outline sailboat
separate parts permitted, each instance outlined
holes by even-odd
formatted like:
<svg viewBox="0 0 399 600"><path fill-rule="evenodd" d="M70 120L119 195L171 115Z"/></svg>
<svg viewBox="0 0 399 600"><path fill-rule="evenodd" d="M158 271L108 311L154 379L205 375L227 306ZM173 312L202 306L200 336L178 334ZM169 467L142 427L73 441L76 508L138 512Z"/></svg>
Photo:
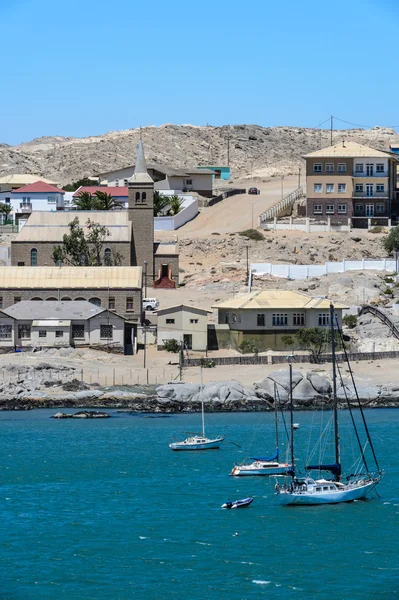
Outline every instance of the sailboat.
<svg viewBox="0 0 399 600"><path fill-rule="evenodd" d="M172 450L179 451L186 451L215 449L219 449L221 444L224 440L224 436L219 436L212 439L206 437L205 432L205 419L204 408L203 389L202 368L201 366L200 375L200 383L201 408L202 418L202 435L193 435L180 442L175 442L168 445Z"/></svg>
<svg viewBox="0 0 399 600"><path fill-rule="evenodd" d="M357 398L359 409L367 439L367 443L371 450L376 471L372 473L368 465L355 422L350 403L346 396L348 408L360 451L360 457L363 467L358 473L352 473L343 479L340 451L339 423L337 401L337 367L335 347L335 330L338 330L343 341L342 333L335 318L334 307L330 304L330 317L333 375L333 416L335 459L332 464L319 464L306 466L307 475L303 477L297 476L294 458L294 435L292 385L290 391L291 434L290 439L291 461L293 467L290 473L291 481L288 485L284 484L280 487L278 480L275 487L278 503L284 505L311 505L344 503L366 498L380 481L382 477L382 472L379 466L361 404L358 397L353 375L345 348L343 349ZM313 479L307 474L312 471L329 472L331 477L327 478ZM290 377L292 381L292 361L289 362Z"/></svg>
<svg viewBox="0 0 399 600"><path fill-rule="evenodd" d="M272 456L265 458L251 457L252 463L246 464L235 465L229 475L236 476L266 476L284 474L291 470L292 466L288 462L283 463L279 462L279 435L278 412L279 405L276 384L274 384L274 398L275 420L275 434L276 448L275 452Z"/></svg>

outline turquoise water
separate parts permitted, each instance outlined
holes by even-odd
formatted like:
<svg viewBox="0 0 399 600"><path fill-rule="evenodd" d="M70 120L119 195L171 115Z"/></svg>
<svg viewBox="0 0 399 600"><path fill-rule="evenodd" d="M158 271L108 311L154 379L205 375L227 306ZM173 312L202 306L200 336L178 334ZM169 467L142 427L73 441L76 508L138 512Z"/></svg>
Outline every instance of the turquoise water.
<svg viewBox="0 0 399 600"><path fill-rule="evenodd" d="M233 479L227 476L235 461L241 461L249 451L267 453L273 449L272 414L207 414L208 434L225 433L227 441L221 450L198 453L174 453L168 449L168 442L198 429L199 415L179 415L158 419L113 413L115 418L97 421L59 421L48 418L55 410L0 413L1 522L0 537L1 567L0 600L95 599L174 599L203 598L210 600L275 599L389 599L399 597L398 524L399 508L398 409L368 411L368 419L379 456L387 474L379 487L380 499L346 505L315 507L279 507L274 504L272 487L266 478ZM301 425L297 435L298 454L305 456L312 422L315 433L317 414L299 413L294 417ZM224 501L250 495L256 499L248 510L228 511L219 509ZM344 454L350 455L350 445L344 447ZM242 450L229 441L246 447Z"/></svg>

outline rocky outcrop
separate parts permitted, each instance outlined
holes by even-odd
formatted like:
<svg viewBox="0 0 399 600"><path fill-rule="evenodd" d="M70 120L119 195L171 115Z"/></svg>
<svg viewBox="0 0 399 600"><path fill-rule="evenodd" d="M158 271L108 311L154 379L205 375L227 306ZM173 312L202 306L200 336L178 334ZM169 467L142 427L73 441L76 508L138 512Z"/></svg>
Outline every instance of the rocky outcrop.
<svg viewBox="0 0 399 600"><path fill-rule="evenodd" d="M91 419L108 418L111 416L107 413L98 411L79 411L75 413L68 413L58 412L50 418L59 419Z"/></svg>

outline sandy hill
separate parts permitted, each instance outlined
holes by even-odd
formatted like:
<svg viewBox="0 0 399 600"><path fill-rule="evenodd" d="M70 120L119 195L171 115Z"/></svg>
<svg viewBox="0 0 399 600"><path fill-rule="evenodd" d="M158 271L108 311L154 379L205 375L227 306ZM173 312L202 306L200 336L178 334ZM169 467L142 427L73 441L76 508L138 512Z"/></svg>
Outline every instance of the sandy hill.
<svg viewBox="0 0 399 600"><path fill-rule="evenodd" d="M177 168L202 164L227 164L228 138L230 149L230 161L233 179L247 177L253 178L295 173L302 163L301 156L306 153L330 145L330 131L294 127L274 127L268 128L255 125L236 125L219 127L165 124L159 127L151 126L141 129L148 160L166 164ZM40 138L15 146L0 143L0 174L30 172L50 178L54 178L64 184L87 175L129 165L134 159L139 138L139 129L110 132L104 135L82 138L53 136ZM376 127L368 130L357 129L333 131L333 143L339 142L343 137L379 149L388 149L391 142L399 143L399 135L392 129Z"/></svg>

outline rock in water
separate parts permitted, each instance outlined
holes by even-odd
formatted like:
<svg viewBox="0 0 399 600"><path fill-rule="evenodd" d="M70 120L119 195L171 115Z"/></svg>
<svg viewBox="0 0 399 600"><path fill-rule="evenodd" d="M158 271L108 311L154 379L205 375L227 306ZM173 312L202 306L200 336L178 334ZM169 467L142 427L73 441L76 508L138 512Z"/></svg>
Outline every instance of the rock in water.
<svg viewBox="0 0 399 600"><path fill-rule="evenodd" d="M94 411L80 411L76 413L66 413L58 412L50 418L63 419L79 418L82 419L105 418L109 418L110 416L107 412Z"/></svg>

